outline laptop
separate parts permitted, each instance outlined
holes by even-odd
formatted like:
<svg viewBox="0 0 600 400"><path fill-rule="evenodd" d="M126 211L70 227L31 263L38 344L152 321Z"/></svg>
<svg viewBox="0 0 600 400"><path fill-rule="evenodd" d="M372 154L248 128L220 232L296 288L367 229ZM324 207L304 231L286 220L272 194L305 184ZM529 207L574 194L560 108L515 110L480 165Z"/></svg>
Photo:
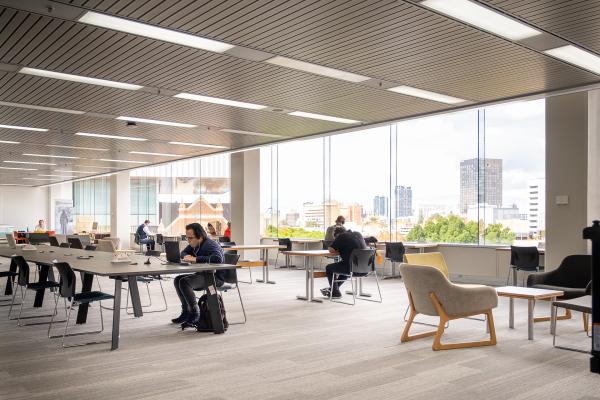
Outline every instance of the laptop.
<svg viewBox="0 0 600 400"><path fill-rule="evenodd" d="M16 242L14 237L13 234L9 233L6 233L6 238L9 248L16 248Z"/></svg>
<svg viewBox="0 0 600 400"><path fill-rule="evenodd" d="M167 261L171 264L184 265L190 265L190 263L182 261L179 248L179 242L175 241L167 241L164 242L166 254Z"/></svg>

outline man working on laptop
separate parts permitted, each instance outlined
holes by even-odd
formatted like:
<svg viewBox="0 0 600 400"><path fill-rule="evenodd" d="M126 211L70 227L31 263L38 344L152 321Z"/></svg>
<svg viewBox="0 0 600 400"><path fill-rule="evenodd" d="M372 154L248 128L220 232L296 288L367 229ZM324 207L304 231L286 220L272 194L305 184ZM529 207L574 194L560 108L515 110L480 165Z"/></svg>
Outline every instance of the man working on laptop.
<svg viewBox="0 0 600 400"><path fill-rule="evenodd" d="M182 261L193 263L223 263L224 258L224 254L220 245L213 240L209 239L206 232L199 223L191 223L186 226L186 235L189 245L182 251L181 255ZM193 325L197 323L200 318L200 310L196 300L194 291L207 288L207 282L202 274L196 273L177 276L174 280L175 289L180 299L182 306L182 311L180 316L172 320L173 323L180 324ZM224 282L223 277L225 270L215 271L215 280L217 286L221 286Z"/></svg>

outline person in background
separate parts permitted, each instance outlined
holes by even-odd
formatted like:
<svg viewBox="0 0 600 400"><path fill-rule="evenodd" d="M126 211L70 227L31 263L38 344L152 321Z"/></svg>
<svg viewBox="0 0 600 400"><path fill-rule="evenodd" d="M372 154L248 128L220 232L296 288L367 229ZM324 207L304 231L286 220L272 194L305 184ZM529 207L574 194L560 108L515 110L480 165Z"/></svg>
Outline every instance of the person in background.
<svg viewBox="0 0 600 400"><path fill-rule="evenodd" d="M327 241L333 241L334 239L334 230L339 227L346 229L344 228L345 218L341 215L336 218L335 223L335 224L327 228L324 240Z"/></svg>
<svg viewBox="0 0 600 400"><path fill-rule="evenodd" d="M208 223L207 226L207 232L210 236L215 237L216 237L217 233L215 228L214 227L211 223Z"/></svg>
<svg viewBox="0 0 600 400"><path fill-rule="evenodd" d="M45 222L43 219L40 219L34 229L34 232L44 232L46 231Z"/></svg>
<svg viewBox="0 0 600 400"><path fill-rule="evenodd" d="M149 229L150 221L145 219L144 223L138 226L136 233L138 234L140 244L146 244L147 250L155 250L155 241L150 237L151 233Z"/></svg>
<svg viewBox="0 0 600 400"><path fill-rule="evenodd" d="M334 229L334 240L328 249L331 254L340 254L341 261L327 265L326 272L329 283L329 287L321 289L321 293L326 297L330 297L330 289L332 285L333 277L334 273L349 273L350 269L350 255L354 249L363 249L367 248L365 241L360 233L347 230L341 226ZM343 282L334 283L331 297L337 299L343 297L339 288ZM347 276L341 275L337 279L345 280Z"/></svg>
<svg viewBox="0 0 600 400"><path fill-rule="evenodd" d="M197 273L177 276L174 280L174 286L181 303L182 311L179 317L172 319L172 323L188 326L194 325L200 320L200 310L195 295L194 291L206 289L208 285L203 274ZM199 223L191 223L186 226L186 236L189 244L181 253L181 257L184 261L192 263L223 263L224 259L224 254L220 245L208 237L206 232ZM215 282L217 286L223 286L225 270L217 270L214 274L215 278Z"/></svg>
<svg viewBox="0 0 600 400"><path fill-rule="evenodd" d="M228 238L231 238L231 222L227 222L227 227L225 231L224 232L224 236ZM231 241L230 239L229 241Z"/></svg>

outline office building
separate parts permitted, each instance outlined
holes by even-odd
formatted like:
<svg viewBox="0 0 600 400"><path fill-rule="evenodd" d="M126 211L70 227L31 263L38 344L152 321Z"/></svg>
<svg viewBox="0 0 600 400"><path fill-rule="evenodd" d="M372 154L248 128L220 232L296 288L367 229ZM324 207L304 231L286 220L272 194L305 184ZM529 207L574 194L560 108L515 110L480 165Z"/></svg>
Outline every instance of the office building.
<svg viewBox="0 0 600 400"><path fill-rule="evenodd" d="M412 188L409 186L396 186L394 190L394 214L395 218L401 218L410 216L413 214L412 209Z"/></svg>
<svg viewBox="0 0 600 400"><path fill-rule="evenodd" d="M386 196L381 195L383 196L375 196L373 200L373 215L379 217L383 217L387 218L389 214L389 198Z"/></svg>
<svg viewBox="0 0 600 400"><path fill-rule="evenodd" d="M543 236L543 232L545 231L545 196L546 190L545 183L545 179L536 179L529 182L528 186L529 204L528 214L529 222L529 231L532 236L537 237Z"/></svg>
<svg viewBox="0 0 600 400"><path fill-rule="evenodd" d="M498 207L502 207L502 159L481 159L475 158L466 160L460 162L460 209L462 214L466 213L469 206L484 203Z"/></svg>

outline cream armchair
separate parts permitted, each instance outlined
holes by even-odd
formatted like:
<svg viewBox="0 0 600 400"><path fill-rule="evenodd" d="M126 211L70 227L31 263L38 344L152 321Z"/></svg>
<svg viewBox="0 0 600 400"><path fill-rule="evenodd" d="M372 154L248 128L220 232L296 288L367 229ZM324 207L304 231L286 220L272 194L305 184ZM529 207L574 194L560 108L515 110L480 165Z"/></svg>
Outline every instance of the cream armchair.
<svg viewBox="0 0 600 400"><path fill-rule="evenodd" d="M492 309L497 307L498 299L494 288L481 285L462 286L451 283L438 268L427 266L406 264L402 263L400 267L401 274L404 280L409 300L410 315L401 337L401 343L434 335L433 350L441 350L492 345L496 344L495 326L494 328ZM490 339L482 341L442 344L441 340L447 321L473 316L479 314L486 314ZM414 319L417 314L436 316L440 318L437 330L413 335L408 335Z"/></svg>

